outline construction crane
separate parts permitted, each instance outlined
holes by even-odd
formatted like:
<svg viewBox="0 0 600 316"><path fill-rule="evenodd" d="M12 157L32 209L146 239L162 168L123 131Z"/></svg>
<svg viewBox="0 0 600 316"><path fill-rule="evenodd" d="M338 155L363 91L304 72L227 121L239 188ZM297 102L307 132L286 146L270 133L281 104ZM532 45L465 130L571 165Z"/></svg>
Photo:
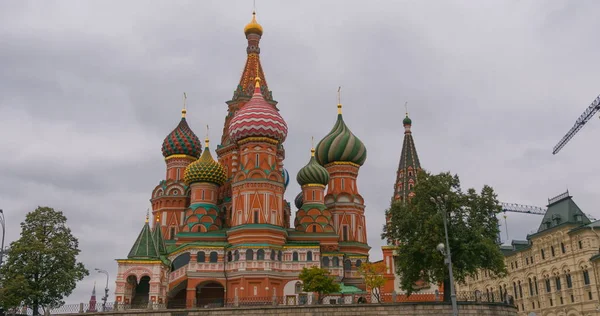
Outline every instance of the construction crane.
<svg viewBox="0 0 600 316"><path fill-rule="evenodd" d="M569 131L558 143L553 149L553 155L557 154L574 136L578 132L600 109L600 94L583 113L576 121L573 127Z"/></svg>
<svg viewBox="0 0 600 316"><path fill-rule="evenodd" d="M509 238L508 234L507 219L506 212L511 212L529 214L538 215L542 215L542 216L546 214L547 209L542 207L537 206L525 205L514 203L501 203L503 215L504 220L506 229L507 241ZM585 215L592 221L597 220L589 214ZM568 196L568 191L567 194Z"/></svg>

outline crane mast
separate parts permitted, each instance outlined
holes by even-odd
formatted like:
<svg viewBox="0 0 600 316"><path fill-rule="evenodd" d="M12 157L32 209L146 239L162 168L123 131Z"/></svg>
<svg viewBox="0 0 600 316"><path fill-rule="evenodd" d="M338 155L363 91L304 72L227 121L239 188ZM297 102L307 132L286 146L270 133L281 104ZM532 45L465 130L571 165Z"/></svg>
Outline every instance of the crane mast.
<svg viewBox="0 0 600 316"><path fill-rule="evenodd" d="M574 125L567 133L558 143L553 149L553 153L554 155L558 153L575 135L600 109L600 94L583 113L576 121Z"/></svg>

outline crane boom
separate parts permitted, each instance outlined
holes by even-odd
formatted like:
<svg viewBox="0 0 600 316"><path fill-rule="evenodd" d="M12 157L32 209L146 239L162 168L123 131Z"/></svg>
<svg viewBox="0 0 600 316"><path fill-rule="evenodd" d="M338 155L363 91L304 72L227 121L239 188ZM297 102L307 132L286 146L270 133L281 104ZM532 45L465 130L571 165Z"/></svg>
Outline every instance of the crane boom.
<svg viewBox="0 0 600 316"><path fill-rule="evenodd" d="M541 207L536 206L524 205L513 203L501 203L503 212L512 212L523 213L539 215L545 215L546 211L546 209Z"/></svg>
<svg viewBox="0 0 600 316"><path fill-rule="evenodd" d="M547 209L542 207L536 206L525 205L514 203L501 203L502 208L502 212L506 213L507 212L523 213L528 214L541 215L545 215ZM592 215L586 214L587 218L593 221L597 220Z"/></svg>
<svg viewBox="0 0 600 316"><path fill-rule="evenodd" d="M600 109L600 94L583 113L576 121L573 127L567 133L558 143L553 150L554 155L558 153L574 136L578 132Z"/></svg>

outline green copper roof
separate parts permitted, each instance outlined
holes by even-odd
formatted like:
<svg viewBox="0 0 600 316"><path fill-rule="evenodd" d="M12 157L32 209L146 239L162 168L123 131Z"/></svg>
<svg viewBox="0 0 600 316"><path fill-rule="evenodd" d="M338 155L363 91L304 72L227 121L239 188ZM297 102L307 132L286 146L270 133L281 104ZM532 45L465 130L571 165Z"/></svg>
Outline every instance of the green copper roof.
<svg viewBox="0 0 600 316"><path fill-rule="evenodd" d="M185 170L184 177L186 183L189 184L196 182L206 182L213 183L220 186L220 185L224 184L227 179L223 166L218 162L214 160L208 148L208 143L204 151L199 159L190 164Z"/></svg>
<svg viewBox="0 0 600 316"><path fill-rule="evenodd" d="M337 120L334 126L328 135L327 135L317 144L315 156L316 160L323 166L333 162L351 162L359 165L363 165L367 156L367 152L366 148L360 139L354 135L346 125L343 120L342 114L338 114Z"/></svg>
<svg viewBox="0 0 600 316"><path fill-rule="evenodd" d="M302 168L300 170L297 175L297 182L301 185L312 184L316 184L327 185L329 181L329 173L325 168L318 164L313 154L310 159L308 164Z"/></svg>
<svg viewBox="0 0 600 316"><path fill-rule="evenodd" d="M159 223L157 222L152 233L152 238L157 248L157 251L159 255L163 255L167 253L166 247L162 232Z"/></svg>
<svg viewBox="0 0 600 316"><path fill-rule="evenodd" d="M152 237L148 222L146 222L143 227L134 244L128 255L128 259L158 259L158 253L156 245Z"/></svg>
<svg viewBox="0 0 600 316"><path fill-rule="evenodd" d="M589 219L575 203L568 192L550 200L550 203L542 221L538 229L538 233L557 226L560 225L569 223L570 224L586 225L592 223Z"/></svg>
<svg viewBox="0 0 600 316"><path fill-rule="evenodd" d="M301 191L295 198L294 201L295 205L299 210L302 206L303 204L303 194Z"/></svg>
<svg viewBox="0 0 600 316"><path fill-rule="evenodd" d="M339 283L340 287L340 289L339 293L342 294L349 294L366 293L366 292L354 286L346 285L343 283Z"/></svg>

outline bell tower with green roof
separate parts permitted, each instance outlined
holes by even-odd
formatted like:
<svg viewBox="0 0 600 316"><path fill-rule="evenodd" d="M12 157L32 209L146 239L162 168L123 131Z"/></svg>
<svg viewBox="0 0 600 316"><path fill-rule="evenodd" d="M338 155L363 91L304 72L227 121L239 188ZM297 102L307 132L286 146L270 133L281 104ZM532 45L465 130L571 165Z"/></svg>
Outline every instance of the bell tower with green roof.
<svg viewBox="0 0 600 316"><path fill-rule="evenodd" d="M395 201L405 201L413 196L413 188L417 181L417 174L421 167L411 129L412 125L412 121L409 117L407 111L406 116L403 120L404 132L404 139L398 168L396 181L394 187L394 194L392 200Z"/></svg>

